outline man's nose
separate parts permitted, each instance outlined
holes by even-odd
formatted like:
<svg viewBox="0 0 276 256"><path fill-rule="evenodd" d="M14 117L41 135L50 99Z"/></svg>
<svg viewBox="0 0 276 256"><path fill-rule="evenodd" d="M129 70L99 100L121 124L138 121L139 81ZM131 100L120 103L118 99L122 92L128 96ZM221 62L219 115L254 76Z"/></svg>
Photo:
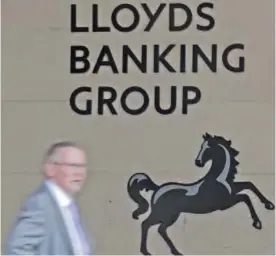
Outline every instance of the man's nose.
<svg viewBox="0 0 276 256"><path fill-rule="evenodd" d="M83 172L85 171L78 171L74 173L74 177L77 178L83 178L85 173Z"/></svg>

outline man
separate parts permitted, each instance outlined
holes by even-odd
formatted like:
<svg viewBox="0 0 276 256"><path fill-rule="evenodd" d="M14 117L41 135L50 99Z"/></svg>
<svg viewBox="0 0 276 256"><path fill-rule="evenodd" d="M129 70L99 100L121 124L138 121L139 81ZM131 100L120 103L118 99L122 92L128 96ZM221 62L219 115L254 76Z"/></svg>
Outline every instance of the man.
<svg viewBox="0 0 276 256"><path fill-rule="evenodd" d="M91 243L88 233L84 230L84 226L81 222L74 197L82 188L86 175L86 156L84 150L74 142L61 142L55 144L50 147L46 154L43 165L45 180L27 199L21 210L7 241L4 252L5 254L20 255L24 254L35 255L87 255L91 254L93 249Z"/></svg>

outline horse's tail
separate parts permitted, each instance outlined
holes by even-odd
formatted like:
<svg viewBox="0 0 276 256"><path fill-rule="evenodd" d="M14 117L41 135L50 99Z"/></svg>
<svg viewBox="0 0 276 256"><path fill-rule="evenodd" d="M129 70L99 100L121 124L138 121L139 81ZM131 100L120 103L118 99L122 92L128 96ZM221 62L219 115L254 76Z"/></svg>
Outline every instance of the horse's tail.
<svg viewBox="0 0 276 256"><path fill-rule="evenodd" d="M146 191L155 191L158 187L151 179L149 176L143 173L136 173L131 176L128 181L127 189L128 193L132 200L138 204L138 208L134 211L133 212L132 216L134 219L138 219L138 216L147 212L149 205L148 201L143 197L141 196L140 191L144 189L146 189Z"/></svg>

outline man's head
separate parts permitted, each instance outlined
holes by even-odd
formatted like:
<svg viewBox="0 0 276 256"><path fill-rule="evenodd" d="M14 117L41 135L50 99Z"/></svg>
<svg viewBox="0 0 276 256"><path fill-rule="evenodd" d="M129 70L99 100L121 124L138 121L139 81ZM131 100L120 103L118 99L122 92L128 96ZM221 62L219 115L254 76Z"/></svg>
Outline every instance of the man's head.
<svg viewBox="0 0 276 256"><path fill-rule="evenodd" d="M46 153L44 161L44 168L45 176L53 181L68 193L72 195L80 191L84 182L86 175L86 155L84 151L77 143L73 142L61 142L51 145Z"/></svg>

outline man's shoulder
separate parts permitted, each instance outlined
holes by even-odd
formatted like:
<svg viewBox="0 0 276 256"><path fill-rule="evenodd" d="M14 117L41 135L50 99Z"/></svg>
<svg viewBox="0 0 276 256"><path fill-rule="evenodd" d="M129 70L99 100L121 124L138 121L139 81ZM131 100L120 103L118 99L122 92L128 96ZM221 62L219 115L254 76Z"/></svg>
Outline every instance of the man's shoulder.
<svg viewBox="0 0 276 256"><path fill-rule="evenodd" d="M47 196L48 191L47 190L44 183L41 183L30 193L26 196L21 207L22 209L31 207L32 208L43 209L45 206L45 204Z"/></svg>

